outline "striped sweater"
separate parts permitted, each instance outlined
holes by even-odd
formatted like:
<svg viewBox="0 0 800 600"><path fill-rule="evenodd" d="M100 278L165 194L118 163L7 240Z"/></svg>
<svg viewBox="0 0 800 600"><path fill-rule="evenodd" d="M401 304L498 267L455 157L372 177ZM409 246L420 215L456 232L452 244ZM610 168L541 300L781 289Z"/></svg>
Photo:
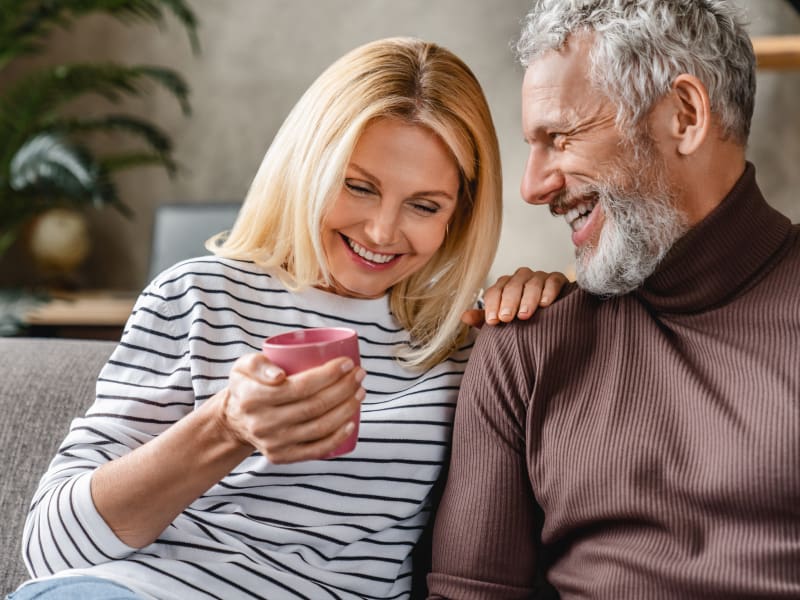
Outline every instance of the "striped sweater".
<svg viewBox="0 0 800 600"><path fill-rule="evenodd" d="M427 578L432 597L462 600L531 598L541 571L564 599L590 598L600 600L731 600L800 599L800 228L765 204L751 164L728 196L715 210L677 242L651 277L633 293L604 301L578 289L529 321L487 329L478 339L465 374L455 418L450 476L436 519L432 575Z"/></svg>
<svg viewBox="0 0 800 600"><path fill-rule="evenodd" d="M408 343L408 335L391 316L387 297L371 300L346 298L314 289L295 294L252 263L206 257L183 262L160 275L139 297L118 346L98 377L96 401L83 418L76 419L34 496L24 532L23 557L33 576L89 574L117 581L147 598L180 600L258 598L299 599L408 598L411 579L411 551L430 515L430 493L445 460L457 390L467 361L468 346L425 374L406 370L393 357L397 348ZM334 459L273 466L256 452L189 506L151 545L137 551L118 539L96 511L89 491L93 469L147 442L223 388L233 362L244 353L259 351L263 338L294 328L347 325L358 330L362 364L367 373L358 445L354 452Z"/></svg>

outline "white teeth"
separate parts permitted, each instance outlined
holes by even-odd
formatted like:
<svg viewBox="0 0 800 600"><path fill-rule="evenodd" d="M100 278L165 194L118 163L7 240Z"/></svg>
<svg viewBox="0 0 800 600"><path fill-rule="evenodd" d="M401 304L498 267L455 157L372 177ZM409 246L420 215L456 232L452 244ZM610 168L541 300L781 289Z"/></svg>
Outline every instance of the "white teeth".
<svg viewBox="0 0 800 600"><path fill-rule="evenodd" d="M395 258L396 254L382 254L374 253L364 248L352 240L347 237L347 241L351 249L358 255L366 260L380 264L386 263Z"/></svg>
<svg viewBox="0 0 800 600"><path fill-rule="evenodd" d="M584 203L580 203L571 209L564 215L565 219L574 232L582 228L587 219L587 215L592 211L594 205Z"/></svg>

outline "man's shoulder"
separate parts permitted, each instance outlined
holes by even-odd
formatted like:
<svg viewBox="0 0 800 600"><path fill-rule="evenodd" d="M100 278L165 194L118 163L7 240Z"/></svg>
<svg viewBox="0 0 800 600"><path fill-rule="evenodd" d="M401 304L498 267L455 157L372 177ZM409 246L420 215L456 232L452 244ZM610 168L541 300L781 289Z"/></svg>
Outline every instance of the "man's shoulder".
<svg viewBox="0 0 800 600"><path fill-rule="evenodd" d="M549 307L539 308L532 318L526 321L515 321L512 325L523 328L540 329L560 328L564 324L574 327L579 323L590 324L610 312L615 313L617 305L626 303L630 299L626 296L619 296L604 298L592 294L579 287L577 283L569 282L562 290L557 300Z"/></svg>
<svg viewBox="0 0 800 600"><path fill-rule="evenodd" d="M794 255L796 256L800 255L800 223L795 223L790 227L791 235L790 237L791 241Z"/></svg>
<svg viewBox="0 0 800 600"><path fill-rule="evenodd" d="M527 346L531 344L549 346L562 343L580 337L581 333L587 334L620 313L623 306L636 301L629 296L602 298L591 294L582 289L576 283L572 282L564 286L557 300L550 306L538 309L530 319L512 321L511 323L492 326L484 326L479 337L484 338L483 343L496 344L507 344L512 339L518 339Z"/></svg>

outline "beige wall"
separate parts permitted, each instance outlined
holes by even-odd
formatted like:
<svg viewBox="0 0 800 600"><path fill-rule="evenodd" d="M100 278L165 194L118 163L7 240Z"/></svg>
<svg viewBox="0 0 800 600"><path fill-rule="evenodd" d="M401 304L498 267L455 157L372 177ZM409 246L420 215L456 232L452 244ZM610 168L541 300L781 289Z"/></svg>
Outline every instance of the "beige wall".
<svg viewBox="0 0 800 600"><path fill-rule="evenodd" d="M184 33L173 23L163 31L144 26L123 27L102 18L85 19L68 34L57 36L52 46L55 57L106 58L134 63L162 63L178 69L190 80L194 113L186 120L168 95L160 93L130 104L130 108L152 117L175 137L178 159L186 170L172 182L158 169L139 169L119 177L123 199L136 210L136 218L129 222L109 209L92 215L95 248L84 269L84 282L89 286L137 289L145 284L153 207L162 202L238 201L243 197L265 150L288 111L308 84L335 58L364 41L392 35L413 35L438 41L463 57L472 67L486 90L499 132L504 163L506 213L503 239L494 270L495 275L525 264L551 270L569 268L572 252L565 224L549 216L546 208L526 206L520 199L518 189L526 151L519 129L519 87L522 75L509 49L529 0L403 0L191 0L201 23L202 54L193 57ZM800 169L796 168L800 159L800 71L783 75L760 74L756 117L751 144L751 157L759 166L759 179L772 203L800 222ZM753 33L800 31L800 19L780 0L739 0L752 10Z"/></svg>

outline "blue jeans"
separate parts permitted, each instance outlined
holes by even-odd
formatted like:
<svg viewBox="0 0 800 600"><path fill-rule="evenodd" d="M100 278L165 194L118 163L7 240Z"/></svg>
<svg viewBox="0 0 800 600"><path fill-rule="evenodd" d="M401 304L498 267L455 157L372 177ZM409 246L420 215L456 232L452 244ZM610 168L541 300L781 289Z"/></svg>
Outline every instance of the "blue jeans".
<svg viewBox="0 0 800 600"><path fill-rule="evenodd" d="M114 582L96 577L80 575L57 578L29 584L8 595L6 600L141 600L141 598L125 587Z"/></svg>

